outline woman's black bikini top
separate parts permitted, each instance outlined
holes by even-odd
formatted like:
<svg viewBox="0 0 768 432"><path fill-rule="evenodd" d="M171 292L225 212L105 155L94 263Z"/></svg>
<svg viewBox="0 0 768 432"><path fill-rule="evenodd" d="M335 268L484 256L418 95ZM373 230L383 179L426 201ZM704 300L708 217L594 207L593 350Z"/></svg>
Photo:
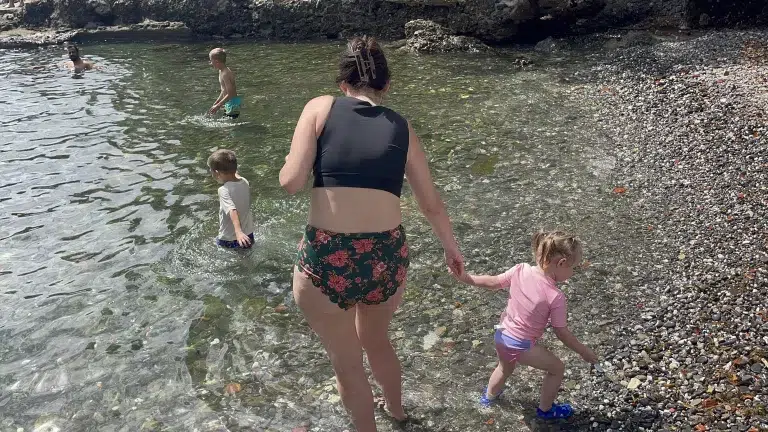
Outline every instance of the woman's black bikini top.
<svg viewBox="0 0 768 432"><path fill-rule="evenodd" d="M383 190L400 197L402 188L409 145L409 129L407 121L393 110L382 106L372 106L369 102L349 97L335 98L324 127L323 131L317 141L317 151L314 167L314 187L350 187Z"/></svg>

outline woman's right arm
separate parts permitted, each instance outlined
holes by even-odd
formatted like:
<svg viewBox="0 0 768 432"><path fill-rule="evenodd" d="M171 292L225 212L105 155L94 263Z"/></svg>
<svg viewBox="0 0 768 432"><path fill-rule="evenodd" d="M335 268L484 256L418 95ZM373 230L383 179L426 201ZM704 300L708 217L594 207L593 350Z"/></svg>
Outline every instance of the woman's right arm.
<svg viewBox="0 0 768 432"><path fill-rule="evenodd" d="M292 140L289 153L285 159L285 163L280 172L279 179L281 186L290 194L295 194L304 187L311 172L316 155L317 137L322 129L333 101L333 96L321 96L308 101L297 123Z"/></svg>
<svg viewBox="0 0 768 432"><path fill-rule="evenodd" d="M406 167L406 177L422 212L431 225L433 230L440 241L445 251L446 262L451 270L457 275L463 275L464 271L463 259L454 235L450 220L443 201L434 184L428 165L426 155L415 132L409 122L409 146Z"/></svg>

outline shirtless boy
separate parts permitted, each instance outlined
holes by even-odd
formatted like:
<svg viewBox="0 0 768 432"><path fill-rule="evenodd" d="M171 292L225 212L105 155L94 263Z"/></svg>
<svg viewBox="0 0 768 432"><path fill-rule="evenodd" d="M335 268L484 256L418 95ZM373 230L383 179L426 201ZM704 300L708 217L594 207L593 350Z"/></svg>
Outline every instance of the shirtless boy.
<svg viewBox="0 0 768 432"><path fill-rule="evenodd" d="M241 98L237 93L234 74L226 65L226 51L221 48L216 48L210 51L209 56L210 64L219 71L219 81L221 88L221 92L215 103L207 113L213 115L223 106L225 109L225 116L232 118L237 118L240 113Z"/></svg>

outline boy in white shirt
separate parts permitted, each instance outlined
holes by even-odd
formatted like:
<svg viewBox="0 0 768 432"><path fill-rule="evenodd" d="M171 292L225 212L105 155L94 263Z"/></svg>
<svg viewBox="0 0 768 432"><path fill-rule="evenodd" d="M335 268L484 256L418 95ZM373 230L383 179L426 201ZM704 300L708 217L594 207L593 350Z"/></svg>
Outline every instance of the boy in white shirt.
<svg viewBox="0 0 768 432"><path fill-rule="evenodd" d="M218 189L218 193L220 205L219 214L220 229L216 241L219 246L230 248L250 248L254 241L254 225L250 209L250 193L248 180L237 174L237 161L234 151L221 149L214 152L208 159L207 163L212 175L221 186Z"/></svg>

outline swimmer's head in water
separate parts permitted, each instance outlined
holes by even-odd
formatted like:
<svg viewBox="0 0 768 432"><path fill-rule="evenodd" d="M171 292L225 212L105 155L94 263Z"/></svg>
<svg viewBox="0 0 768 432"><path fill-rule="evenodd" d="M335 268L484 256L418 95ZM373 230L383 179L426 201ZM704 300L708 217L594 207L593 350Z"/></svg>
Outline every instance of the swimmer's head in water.
<svg viewBox="0 0 768 432"><path fill-rule="evenodd" d="M210 51L209 56L210 63L214 68L218 69L222 68L226 66L226 60L227 54L225 50L221 48L216 48Z"/></svg>
<svg viewBox="0 0 768 432"><path fill-rule="evenodd" d="M209 156L207 163L208 166L211 171L213 177L220 181L221 176L233 176L237 171L238 166L236 156L233 151L225 149L218 149Z"/></svg>
<svg viewBox="0 0 768 432"><path fill-rule="evenodd" d="M381 92L388 89L390 74L385 56L381 48L375 38L364 36L351 39L342 55L339 64L339 72L335 82L339 85L344 84L353 90L372 90L376 92Z"/></svg>
<svg viewBox="0 0 768 432"><path fill-rule="evenodd" d="M79 49L77 46L73 45L68 45L67 48L68 55L71 61L76 61L80 59Z"/></svg>

